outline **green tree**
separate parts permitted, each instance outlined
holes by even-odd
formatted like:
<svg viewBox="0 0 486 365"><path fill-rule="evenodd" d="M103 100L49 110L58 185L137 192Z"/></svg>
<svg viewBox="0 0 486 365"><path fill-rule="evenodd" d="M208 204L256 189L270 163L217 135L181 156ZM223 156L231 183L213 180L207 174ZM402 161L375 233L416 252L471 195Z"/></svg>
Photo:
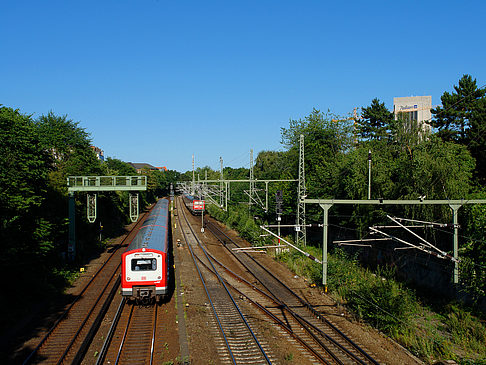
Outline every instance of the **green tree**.
<svg viewBox="0 0 486 365"><path fill-rule="evenodd" d="M0 172L0 213L3 227L23 215L27 214L33 209L41 206L46 188L46 180L50 159L42 145L34 123L30 117L10 108L0 106L0 149L0 159L2 168Z"/></svg>
<svg viewBox="0 0 486 365"><path fill-rule="evenodd" d="M104 167L106 171L105 173L108 175L125 176L133 176L137 174L135 169L132 166L125 162L115 158L112 158L108 157L104 163Z"/></svg>
<svg viewBox="0 0 486 365"><path fill-rule="evenodd" d="M88 149L90 146L89 134L84 129L80 128L78 123L68 119L66 115L62 116L57 116L51 111L46 115L41 115L36 122L41 140L45 148L51 152L56 161L62 161L68 159L68 156L75 153L80 150Z"/></svg>
<svg viewBox="0 0 486 365"><path fill-rule="evenodd" d="M285 152L281 151L260 151L256 159L254 166L254 170L255 178L263 180L264 179L279 179L287 171L292 167L291 162L288 158L288 156ZM294 163L297 161L291 161Z"/></svg>
<svg viewBox="0 0 486 365"><path fill-rule="evenodd" d="M340 166L343 161L343 157L353 144L352 129L351 124L344 120L338 120L328 113L326 114L314 109L312 113L304 119L290 121L289 128L281 128L282 134L282 144L288 148L287 158L294 167L292 168L296 177L298 173L299 144L300 134L304 135L305 160L307 187L308 195L324 197L336 197L338 194L337 186L339 186L340 172Z"/></svg>
<svg viewBox="0 0 486 365"><path fill-rule="evenodd" d="M34 123L30 116L22 114L17 110L6 107L0 107L0 163L2 167L0 175L0 276L16 279L6 281L4 290L14 297L21 288L30 287L35 292L37 286L32 284L37 281L41 281L44 276L43 270L33 279L32 273L39 268L46 269L49 263L48 256L53 248L52 233L56 229L45 215L47 196L49 189L47 177L51 163L50 157L41 144L38 132Z"/></svg>
<svg viewBox="0 0 486 365"><path fill-rule="evenodd" d="M79 123L73 121L66 116L57 116L52 111L45 115L40 116L36 122L41 142L45 150L50 152L53 159L55 170L58 170L64 178L70 175L101 175L103 171L100 162L91 148L90 149L91 142L89 135L84 129L79 127Z"/></svg>
<svg viewBox="0 0 486 365"><path fill-rule="evenodd" d="M467 241L461 244L460 280L466 289L467 293L471 295L473 299L476 303L486 297L486 267L484 264L486 261L486 241L485 237L486 225L486 205L473 205L467 208L468 219L465 227L468 237ZM478 194L480 198L484 198L485 192Z"/></svg>
<svg viewBox="0 0 486 365"><path fill-rule="evenodd" d="M395 123L393 113L386 108L384 102L380 102L379 98L372 99L371 106L362 108L361 118L356 120L357 128L357 134L361 140L390 140L394 133Z"/></svg>
<svg viewBox="0 0 486 365"><path fill-rule="evenodd" d="M446 91L441 97L442 104L443 105L431 110L434 117L431 123L433 127L438 129L438 134L443 140L450 141L454 141L463 144L467 144L480 133L484 126L485 121L484 106L484 98L486 93L486 89L478 87L475 79L466 74L459 80L458 86L454 85L454 92L450 93Z"/></svg>
<svg viewBox="0 0 486 365"><path fill-rule="evenodd" d="M481 99L477 100L475 107L471 114L470 120L470 127L468 131L468 147L472 155L476 160L476 174L483 186L486 181L486 98L484 95Z"/></svg>
<svg viewBox="0 0 486 365"><path fill-rule="evenodd" d="M328 113L323 113L315 109L303 119L295 120L290 120L288 128L281 128L283 146L287 148L287 159L296 180L298 172L299 146L300 135L304 135L306 187L309 196L324 198L342 197L342 191L340 191L342 177L341 173L346 154L354 146L353 135L353 130L351 122ZM323 210L316 206L310 206L306 213L311 220L318 220ZM293 200L296 205L297 199L295 191Z"/></svg>
<svg viewBox="0 0 486 365"><path fill-rule="evenodd" d="M486 180L486 89L477 87L476 79L466 74L459 81L457 87L455 84L453 93L446 92L440 97L443 105L431 110L434 117L432 121L432 126L438 129L438 134L444 141L453 141L467 146L475 160L476 158L477 167L475 175L483 184Z"/></svg>

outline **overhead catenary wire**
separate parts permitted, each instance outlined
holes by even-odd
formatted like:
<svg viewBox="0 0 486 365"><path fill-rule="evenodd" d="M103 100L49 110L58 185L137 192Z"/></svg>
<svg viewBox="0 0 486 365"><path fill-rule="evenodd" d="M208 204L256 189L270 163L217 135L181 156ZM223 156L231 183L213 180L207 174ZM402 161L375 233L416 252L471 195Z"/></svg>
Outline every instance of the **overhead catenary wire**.
<svg viewBox="0 0 486 365"><path fill-rule="evenodd" d="M438 254L430 250L423 250L419 249L420 251L415 254L415 255L403 252L399 255L402 256L413 258L412 257L416 258L419 252L424 252L428 256L432 255L434 257L440 259L435 262L434 260L435 264L442 268L443 273L449 273L451 263L454 261L452 260L448 263L443 260L439 260L445 258ZM385 252L392 253L396 252L396 250L401 248L390 248L387 246L380 245L380 249ZM359 232L359 230L335 224L329 224L329 226L333 226L339 228L356 232ZM401 243L405 244L412 249L420 247L412 244L401 242ZM390 236L398 239L394 240L392 237L391 239L396 242L400 242L398 237L395 237L391 235ZM363 238L370 237L367 233ZM437 228L432 228L433 230L437 230ZM450 255L446 253L450 258Z"/></svg>
<svg viewBox="0 0 486 365"><path fill-rule="evenodd" d="M388 215L386 216L397 224L402 228L403 228L414 236L416 237L424 243L429 247L437 251L441 255L453 260L453 261L457 261L457 259L452 257L447 253L439 249L423 238L408 228L403 225L391 216Z"/></svg>

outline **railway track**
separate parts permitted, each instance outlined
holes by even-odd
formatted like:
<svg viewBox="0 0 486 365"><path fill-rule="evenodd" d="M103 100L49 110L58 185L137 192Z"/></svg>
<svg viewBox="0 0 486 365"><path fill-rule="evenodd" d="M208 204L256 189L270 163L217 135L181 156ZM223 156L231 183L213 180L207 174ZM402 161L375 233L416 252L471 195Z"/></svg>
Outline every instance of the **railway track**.
<svg viewBox="0 0 486 365"><path fill-rule="evenodd" d="M242 252L235 254L234 249L241 247L229 237L214 224L208 220L205 223L210 232L219 240L253 278L248 280L234 273L213 257L212 259L225 274L221 274L228 285L241 296L243 296L269 318L286 334L294 341L301 345L303 350L317 363L334 364L379 364L375 359L322 315L313 308L309 303L294 292L283 283L251 256ZM262 291L254 285L254 278L260 283L263 288Z"/></svg>
<svg viewBox="0 0 486 365"><path fill-rule="evenodd" d="M157 330L161 324L159 316L159 305L156 304L144 306L140 306L134 303L128 304L126 299L122 299L116 315L99 356L96 364L153 364L160 350L161 343L156 343Z"/></svg>
<svg viewBox="0 0 486 365"><path fill-rule="evenodd" d="M122 247L133 238L144 219L145 215L143 216L120 244L115 247L108 258L92 277L75 299L54 323L28 357L23 361L23 365L34 363L57 364L65 363L80 364L110 304L120 285L120 267Z"/></svg>
<svg viewBox="0 0 486 365"><path fill-rule="evenodd" d="M220 361L224 363L243 364L272 364L272 356L268 354L268 345L262 342L253 331L243 312L213 264L212 259L193 230L185 214L184 209L177 210L183 214L178 216L183 235L191 254L191 256L207 295L218 330L216 334L220 336L220 344L222 345L217 348L220 353Z"/></svg>

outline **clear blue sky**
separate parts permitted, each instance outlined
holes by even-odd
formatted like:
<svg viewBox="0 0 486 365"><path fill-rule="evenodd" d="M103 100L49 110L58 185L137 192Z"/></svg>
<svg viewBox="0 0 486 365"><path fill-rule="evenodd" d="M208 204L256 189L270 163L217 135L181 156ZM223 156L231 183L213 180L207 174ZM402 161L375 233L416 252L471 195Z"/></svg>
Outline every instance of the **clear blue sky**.
<svg viewBox="0 0 486 365"><path fill-rule="evenodd" d="M37 117L50 111L76 121L91 134L93 143L105 151L105 155L133 162L145 162L182 171L190 170L194 152L197 166L209 166L219 170L219 156L223 157L226 166L239 167L249 165L249 150L253 148L255 157L260 150L280 150L280 127L288 127L289 119L303 118L315 108L343 115L351 113L354 107L368 106L376 96L391 108L395 96L432 95L432 104L440 104L441 93L451 90L463 74L470 73L481 86L486 84L486 1L264 1L200 1L110 0L46 1L2 0L0 4L0 103Z"/></svg>

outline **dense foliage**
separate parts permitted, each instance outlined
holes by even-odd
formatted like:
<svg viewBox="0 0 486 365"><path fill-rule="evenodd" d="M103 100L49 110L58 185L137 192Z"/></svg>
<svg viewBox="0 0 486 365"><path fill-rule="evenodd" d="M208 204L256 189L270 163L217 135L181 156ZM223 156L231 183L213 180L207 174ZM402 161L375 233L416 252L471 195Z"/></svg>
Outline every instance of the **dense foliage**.
<svg viewBox="0 0 486 365"><path fill-rule="evenodd" d="M302 119L290 120L288 127L281 129L283 151L263 151L258 154L254 166L255 179L298 179L299 139L303 134L305 146L305 168L307 195L313 198L368 199L368 158L371 157L371 199L433 199L437 200L485 198L483 155L486 150L485 122L486 89L479 89L470 75L464 75L452 94L445 92L442 98L443 106L433 110L432 131L414 121L394 116L378 98L373 99L370 105L363 107L360 118L340 118L332 114L314 110ZM448 205L436 206L334 206L330 212L331 238L363 238L370 234L369 226L390 224L387 215L432 222L452 223L451 209ZM460 248L462 285L458 289L475 303L484 302L486 290L486 246L484 234L486 225L486 207L478 206L463 206L459 211L461 228ZM294 224L297 202L297 184L293 182L269 183L269 212L256 204L251 205L249 215L275 224L275 191L283 190L283 210L282 223ZM452 254L452 228L425 230L423 236L442 251ZM231 203L248 207L247 184L231 184ZM322 209L317 205L306 205L306 218L308 223L322 223ZM249 179L249 170L224 168L225 179ZM207 167L196 171L201 178L219 179L219 173ZM319 246L321 241L320 230L309 229L310 244ZM392 250L397 244L375 244L385 252ZM451 264L439 260L444 269L452 276ZM393 265L400 259L400 253L393 253ZM257 189L264 189L266 185L256 182ZM265 200L264 191L259 191L261 201ZM426 261L432 259L426 254L422 254ZM192 177L188 172L185 176L189 181ZM284 234L291 234L291 230L283 230Z"/></svg>
<svg viewBox="0 0 486 365"><path fill-rule="evenodd" d="M415 122L395 117L377 97L364 107L359 118L342 118L315 110L302 119L290 120L288 127L281 129L282 151L261 151L254 162L254 175L261 200L265 202L263 179L295 180L268 184L269 210L250 202L247 194L248 183L232 183L230 189L230 206L228 212L211 208L211 213L224 220L252 242L263 243L267 238L260 237L259 223L276 223L275 194L277 190L283 191L282 224L294 224L296 215L299 160L299 139L303 134L305 143L305 165L307 196L313 198L368 199L369 160L371 156L371 198L376 199L486 199L486 89L480 88L470 75L463 75L452 93L444 92L441 106L432 110L431 131ZM84 261L101 247L99 237L101 225L103 238L116 234L128 221L128 192L98 194L99 218L93 226L85 220L85 195L77 195L78 262L69 264L65 259L67 236L67 198L66 177L70 175L133 175L137 172L123 161L109 158L102 164L90 148L89 134L66 116L58 116L51 112L36 119L17 110L0 105L0 240L0 273L5 277L16 277L15 286L4 288L15 297L25 287L34 288L32 295L53 291L65 284L66 272ZM486 207L482 205L465 205L459 210L460 224L460 286L451 286L453 292L478 308L486 302ZM432 222L450 223L452 219L450 206L383 207L379 206L333 206L330 217L331 239L361 238L369 236L369 226L390 223L386 214ZM341 296L363 317L391 334L398 322L409 320L404 307L411 306L409 299L400 300L404 292L402 285L391 281L391 273L400 277L400 270L381 269L380 275L387 280L367 279L368 285L357 286ZM140 173L147 175L149 190L141 195L142 206L169 192L170 183L181 180L192 181L192 172L160 171L145 170ZM452 232L450 228L424 230L425 238L450 255L452 249ZM296 267L318 284L321 280L319 268L299 261L299 254L290 253L289 257ZM249 169L225 167L223 173L225 179L249 179ZM376 244L376 250L395 258L390 261L395 265L404 267L400 253L390 253L397 245ZM322 223L322 209L317 205L306 205L307 223ZM308 229L309 250L316 250L321 244L322 230ZM194 171L198 179L219 179L221 173L205 166ZM338 251L339 265L329 266L333 279L346 281L351 268L340 270L341 262ZM470 321L467 315L450 311L445 321L452 329L456 323ZM379 259L363 249L362 261L371 268L379 268ZM370 302L381 307L387 307L393 319L374 312ZM437 258L444 271L451 277L452 269ZM411 259L424 258L427 263L432 260L428 254L417 254ZM282 229L283 235L293 236L291 229ZM447 344L441 343L439 351L448 352ZM427 342L421 345L435 347L436 343ZM457 335L473 338L469 333Z"/></svg>
<svg viewBox="0 0 486 365"><path fill-rule="evenodd" d="M66 116L58 116L51 112L36 119L17 110L0 105L0 179L0 276L14 279L5 281L3 290L12 298L23 296L25 304L30 299L48 297L63 290L75 270L101 249L103 240L121 232L124 225L128 223L128 192L98 193L98 220L93 224L88 224L86 217L86 194L76 194L77 255L75 262L68 262L66 258L68 231L68 214L67 176L98 175L136 175L136 171L128 164L119 160L110 158L105 162L98 160L92 149L89 134ZM170 183L179 179L179 172L142 171L148 176L149 190L141 194L141 208L158 197L168 194ZM2 301L2 306L9 303Z"/></svg>

